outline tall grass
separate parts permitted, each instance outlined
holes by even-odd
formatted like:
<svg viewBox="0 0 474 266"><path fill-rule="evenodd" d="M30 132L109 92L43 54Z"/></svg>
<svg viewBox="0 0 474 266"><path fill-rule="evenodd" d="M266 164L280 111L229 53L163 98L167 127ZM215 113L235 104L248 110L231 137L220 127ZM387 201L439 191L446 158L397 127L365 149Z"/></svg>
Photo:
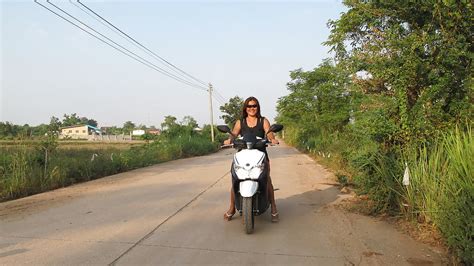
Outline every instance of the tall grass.
<svg viewBox="0 0 474 266"><path fill-rule="evenodd" d="M335 132L328 134L323 132L313 135L296 128L286 127L285 135L285 141L305 151L320 157L321 162L336 169L336 175L343 178L345 183L353 183L359 194L366 194L370 200L369 209L364 210L374 214L379 213L389 213L402 216L413 221L428 224L439 230L442 234L447 244L460 259L468 264L474 264L474 143L472 131L472 127L468 126L462 129L458 128L442 133L437 140L426 141L420 146L418 142L410 145L386 147L379 144L368 135L351 128L341 133ZM410 185L404 186L402 182L406 163L408 165L410 176ZM329 159L328 154L332 155Z"/></svg>
<svg viewBox="0 0 474 266"><path fill-rule="evenodd" d="M25 144L10 145L6 147L0 147L0 201L8 200L26 196L64 186L122 172L171 160L207 154L217 150L217 143L212 143L206 136L196 135L192 137L174 138L161 138L154 142L128 148L130 149L107 147L87 147L82 146L51 150L46 157L43 147L33 146L29 143Z"/></svg>
<svg viewBox="0 0 474 266"><path fill-rule="evenodd" d="M410 184L402 190L400 201L402 212L408 217L429 222L436 226L444 236L448 245L466 262L474 264L474 142L471 127L464 131L457 129L448 132L440 139L430 146L426 145L415 152L408 153L405 157L410 169Z"/></svg>

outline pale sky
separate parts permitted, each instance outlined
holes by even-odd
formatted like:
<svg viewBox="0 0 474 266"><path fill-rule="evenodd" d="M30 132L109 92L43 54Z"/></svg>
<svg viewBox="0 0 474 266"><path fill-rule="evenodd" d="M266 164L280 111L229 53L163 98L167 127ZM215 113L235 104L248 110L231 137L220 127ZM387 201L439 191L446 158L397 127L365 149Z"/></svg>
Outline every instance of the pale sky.
<svg viewBox="0 0 474 266"><path fill-rule="evenodd" d="M263 115L272 121L276 115L277 98L287 95L286 83L290 81L289 71L299 68L310 70L320 64L324 58L330 57L329 48L321 44L327 39L329 31L326 25L329 19L336 19L347 9L338 1L275 2L269 1L172 1L100 1L82 0L83 3L160 56L198 79L211 83L226 100L237 95L243 98L254 96L260 100ZM180 120L187 115L194 117L200 125L210 123L208 92L178 82L135 61L78 29L32 1L1 1L1 60L0 121L34 125L48 123L51 116L62 118L63 114L76 114L97 120L100 126L122 126L124 122L129 120L139 124L159 126L166 115L173 115ZM68 1L50 1L103 34L160 67L164 66L86 14ZM221 124L219 107L222 101L214 100L214 124ZM43 0L38 1L58 13L61 13Z"/></svg>

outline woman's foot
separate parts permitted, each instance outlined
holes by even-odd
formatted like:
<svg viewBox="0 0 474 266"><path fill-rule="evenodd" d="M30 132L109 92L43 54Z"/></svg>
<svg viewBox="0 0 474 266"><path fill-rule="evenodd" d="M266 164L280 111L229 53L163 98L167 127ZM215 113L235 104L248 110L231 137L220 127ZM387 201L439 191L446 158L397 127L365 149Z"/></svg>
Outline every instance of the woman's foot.
<svg viewBox="0 0 474 266"><path fill-rule="evenodd" d="M277 212L272 212L271 215L271 221L272 223L276 223L279 222L279 213Z"/></svg>
<svg viewBox="0 0 474 266"><path fill-rule="evenodd" d="M224 220L229 221L231 221L232 218L235 213L235 211L232 212L228 211L224 213Z"/></svg>

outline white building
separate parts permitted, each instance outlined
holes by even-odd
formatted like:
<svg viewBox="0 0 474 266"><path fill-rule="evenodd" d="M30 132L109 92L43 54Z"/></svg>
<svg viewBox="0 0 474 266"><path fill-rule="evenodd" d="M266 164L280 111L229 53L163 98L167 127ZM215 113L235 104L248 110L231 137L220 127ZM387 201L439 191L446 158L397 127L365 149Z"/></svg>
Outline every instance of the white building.
<svg viewBox="0 0 474 266"><path fill-rule="evenodd" d="M145 134L145 130L140 129L138 130L133 130L132 133L133 136L141 136Z"/></svg>
<svg viewBox="0 0 474 266"><path fill-rule="evenodd" d="M60 138L84 139L88 139L89 136L94 135L99 135L101 134L101 130L99 128L88 125L77 125L73 126L70 126L61 128L61 133Z"/></svg>

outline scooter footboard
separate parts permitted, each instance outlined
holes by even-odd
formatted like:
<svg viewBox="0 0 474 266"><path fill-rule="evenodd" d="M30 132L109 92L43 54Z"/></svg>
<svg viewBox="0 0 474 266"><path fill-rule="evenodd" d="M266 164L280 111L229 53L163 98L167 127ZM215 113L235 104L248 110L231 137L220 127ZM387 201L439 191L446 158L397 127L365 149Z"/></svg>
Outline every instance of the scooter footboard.
<svg viewBox="0 0 474 266"><path fill-rule="evenodd" d="M256 198L256 202L254 204L255 207L254 208L256 211L256 215L259 215L263 213L269 208L270 204L268 198L268 194L266 190L265 191L261 191L257 192Z"/></svg>

